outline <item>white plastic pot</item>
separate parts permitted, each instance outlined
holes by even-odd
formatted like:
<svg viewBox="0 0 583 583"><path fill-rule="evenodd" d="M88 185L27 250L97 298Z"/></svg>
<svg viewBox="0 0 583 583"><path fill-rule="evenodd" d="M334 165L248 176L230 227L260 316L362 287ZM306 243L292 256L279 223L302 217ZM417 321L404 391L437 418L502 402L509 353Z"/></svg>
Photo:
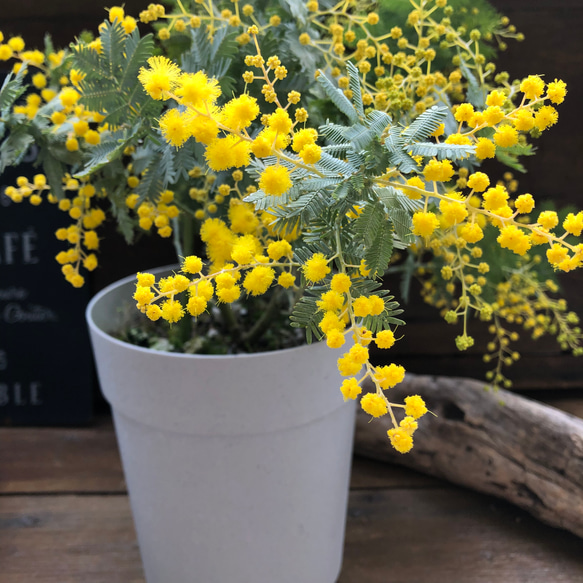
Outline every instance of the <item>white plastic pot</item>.
<svg viewBox="0 0 583 583"><path fill-rule="evenodd" d="M127 344L109 335L121 324L120 307L131 302L135 279L131 276L99 292L88 305L87 316L102 391L111 405L147 582L152 583L334 583L341 569L354 423L354 402L344 403L339 388L341 380L336 367L337 353L320 344L260 354L225 356L188 355L159 352Z"/></svg>

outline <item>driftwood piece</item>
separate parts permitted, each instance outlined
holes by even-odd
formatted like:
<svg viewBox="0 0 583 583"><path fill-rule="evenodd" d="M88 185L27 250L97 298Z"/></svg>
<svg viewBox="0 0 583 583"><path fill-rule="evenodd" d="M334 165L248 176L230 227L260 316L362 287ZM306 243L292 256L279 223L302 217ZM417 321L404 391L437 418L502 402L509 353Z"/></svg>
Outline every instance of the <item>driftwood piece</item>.
<svg viewBox="0 0 583 583"><path fill-rule="evenodd" d="M553 408L509 392L485 390L482 382L466 379L407 375L405 381L390 391L392 402L401 402L406 395L417 394L424 398L428 407L437 417L428 414L422 420L414 438L415 446L409 454L401 454L389 447L386 432L391 426L388 416L370 421L370 416L360 410L357 416L355 453L376 459L397 463L512 502L550 525L563 528L583 537L583 420Z"/></svg>

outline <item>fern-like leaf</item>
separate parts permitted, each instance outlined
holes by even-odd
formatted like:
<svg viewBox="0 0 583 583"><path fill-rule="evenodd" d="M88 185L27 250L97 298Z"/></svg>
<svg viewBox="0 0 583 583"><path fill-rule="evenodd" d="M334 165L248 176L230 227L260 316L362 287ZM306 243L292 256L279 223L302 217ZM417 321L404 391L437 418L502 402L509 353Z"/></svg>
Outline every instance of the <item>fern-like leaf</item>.
<svg viewBox="0 0 583 583"><path fill-rule="evenodd" d="M332 156L324 152L323 151L321 157L316 166L318 170L323 170L326 174L336 176L338 175L347 177L355 173L356 169L350 164Z"/></svg>
<svg viewBox="0 0 583 583"><path fill-rule="evenodd" d="M394 125L390 130L388 136L385 141L390 164L396 167L405 174L409 174L417 170L417 163L409 156L405 150L406 145L399 129Z"/></svg>
<svg viewBox="0 0 583 583"><path fill-rule="evenodd" d="M403 209L395 208L390 213L390 218L396 234L401 242L406 246L410 245L415 242L415 237L412 232L412 218L410 213Z"/></svg>
<svg viewBox="0 0 583 583"><path fill-rule="evenodd" d="M412 212L419 210L423 205L423 199L413 200L406 196L404 193L389 185L382 188L376 188L375 192L380 201L383 203L389 212L395 209L403 209Z"/></svg>
<svg viewBox="0 0 583 583"><path fill-rule="evenodd" d="M354 124L359 121L359 116L354 107L341 90L335 87L321 70L317 80L319 82L326 94L338 109L340 111L347 116L350 122Z"/></svg>
<svg viewBox="0 0 583 583"><path fill-rule="evenodd" d="M468 158L475 153L475 145L463 145L442 143L438 144L427 142L423 142L414 144L409 147L409 151L413 156L436 157L440 160L446 158L455 161Z"/></svg>
<svg viewBox="0 0 583 583"><path fill-rule="evenodd" d="M122 59L125 58L125 40L126 36L125 31L122 25L118 20L113 23L105 21L101 31L102 61L106 67L108 77L112 79L116 78L121 66Z"/></svg>
<svg viewBox="0 0 583 583"><path fill-rule="evenodd" d="M464 76L468 82L467 99L476 109L481 110L485 107L485 88L479 83L474 75L469 68L466 62L462 59L460 54L460 68Z"/></svg>
<svg viewBox="0 0 583 583"><path fill-rule="evenodd" d="M383 228L384 218L384 214L382 206L378 203L368 203L364 208L358 217L354 222L354 229L357 236L362 240L364 240L367 246L371 245L378 231Z"/></svg>
<svg viewBox="0 0 583 583"><path fill-rule="evenodd" d="M371 271L371 277L375 277L383 275L389 263L393 250L393 236L390 221L383 221L378 229L375 233L371 244L367 248L364 257L367 269Z"/></svg>
<svg viewBox="0 0 583 583"><path fill-rule="evenodd" d="M125 61L123 64L122 73L119 79L119 84L121 92L128 92L134 85L140 68L146 64L148 58L152 55L154 48L154 42L153 37L150 33L142 38L140 38L137 28L127 38L125 44Z"/></svg>
<svg viewBox="0 0 583 583"><path fill-rule="evenodd" d="M407 145L423 140L428 139L431 134L435 131L446 118L448 109L445 107L433 106L424 112L402 132L403 137Z"/></svg>
<svg viewBox="0 0 583 583"><path fill-rule="evenodd" d="M362 97L362 92L361 83L359 77L359 72L355 65L351 61L347 61L346 64L349 81L349 87L352 92L352 100L355 110L362 119L364 116L364 111Z"/></svg>
<svg viewBox="0 0 583 583"><path fill-rule="evenodd" d="M391 123L391 117L387 113L377 110L373 110L368 114L367 118L369 122L369 127L372 132L379 138L385 130Z"/></svg>
<svg viewBox="0 0 583 583"><path fill-rule="evenodd" d="M0 89L0 113L2 117L7 117L10 110L13 106L16 100L24 93L25 89L23 82L26 70L24 67L14 76L11 72L6 76Z"/></svg>
<svg viewBox="0 0 583 583"><path fill-rule="evenodd" d="M0 145L0 174L4 171L6 167L18 165L22 160L32 143L34 143L34 137L22 130L20 131L12 131L8 136Z"/></svg>
<svg viewBox="0 0 583 583"><path fill-rule="evenodd" d="M367 148L375 137L375 133L369 128L357 123L345 130L344 137L350 141L354 149L359 152Z"/></svg>

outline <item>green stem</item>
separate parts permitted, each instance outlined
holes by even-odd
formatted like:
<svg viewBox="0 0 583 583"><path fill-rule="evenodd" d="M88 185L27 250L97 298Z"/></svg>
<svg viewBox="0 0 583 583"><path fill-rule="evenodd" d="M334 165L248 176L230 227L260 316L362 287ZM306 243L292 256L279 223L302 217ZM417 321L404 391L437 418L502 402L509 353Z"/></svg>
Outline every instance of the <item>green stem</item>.
<svg viewBox="0 0 583 583"><path fill-rule="evenodd" d="M266 332L274 316L278 309L278 304L283 290L279 289L274 289L273 294L266 308L249 331L241 337L243 344L247 346L250 345L258 339Z"/></svg>
<svg viewBox="0 0 583 583"><path fill-rule="evenodd" d="M217 307L218 307L221 313L226 328L231 332L234 343L237 343L241 335L239 324L236 319L233 311L230 305L225 303L217 303Z"/></svg>

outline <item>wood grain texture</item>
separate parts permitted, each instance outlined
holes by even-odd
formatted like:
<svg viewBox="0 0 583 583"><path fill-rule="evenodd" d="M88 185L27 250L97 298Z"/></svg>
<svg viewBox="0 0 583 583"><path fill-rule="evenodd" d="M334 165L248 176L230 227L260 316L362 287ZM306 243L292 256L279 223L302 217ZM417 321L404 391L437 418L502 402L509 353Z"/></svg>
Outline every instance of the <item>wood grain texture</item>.
<svg viewBox="0 0 583 583"><path fill-rule="evenodd" d="M508 583L579 583L583 579L582 542L574 536L540 524L520 510L503 502L442 483L442 487L409 489L367 489L350 492L344 563L338 583L490 583L497 581ZM144 583L127 496L0 496L0 558L2 583Z"/></svg>
<svg viewBox="0 0 583 583"><path fill-rule="evenodd" d="M0 582L5 583L29 583L33 581L47 583L144 583L142 568L127 496L0 496Z"/></svg>
<svg viewBox="0 0 583 583"><path fill-rule="evenodd" d="M126 489L112 423L108 416L97 419L92 427L76 429L66 428L0 428L0 493L89 493L93 492L106 493L125 493Z"/></svg>
<svg viewBox="0 0 583 583"><path fill-rule="evenodd" d="M377 491L351 492L343 571L338 583L579 583L583 580L583 542L571 534L544 526L522 511L503 502L459 488Z"/></svg>
<svg viewBox="0 0 583 583"><path fill-rule="evenodd" d="M425 415L415 436L415 446L410 454L402 455L388 446L386 432L392 425L388 416L370 423L370 416L359 410L354 450L359 454L401 464L510 501L547 523L567 529L583 537L583 420L553 408L505 391L485 391L483 383L471 380L409 375L404 382L391 390L391 400L398 402L411 393L421 395L436 416Z"/></svg>

